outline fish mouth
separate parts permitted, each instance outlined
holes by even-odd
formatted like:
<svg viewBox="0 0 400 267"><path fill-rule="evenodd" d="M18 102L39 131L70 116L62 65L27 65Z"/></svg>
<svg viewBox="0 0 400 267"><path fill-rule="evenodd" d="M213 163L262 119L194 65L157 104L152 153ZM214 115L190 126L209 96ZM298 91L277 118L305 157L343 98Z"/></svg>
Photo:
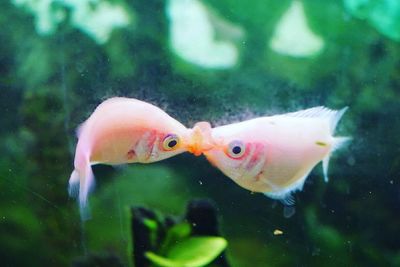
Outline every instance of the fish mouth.
<svg viewBox="0 0 400 267"><path fill-rule="evenodd" d="M188 136L187 141L186 147L187 151L195 155L195 156L199 156L205 152L209 151L215 147L215 144L212 138L211 133L211 128L212 130L210 123L206 122L197 122L191 131Z"/></svg>

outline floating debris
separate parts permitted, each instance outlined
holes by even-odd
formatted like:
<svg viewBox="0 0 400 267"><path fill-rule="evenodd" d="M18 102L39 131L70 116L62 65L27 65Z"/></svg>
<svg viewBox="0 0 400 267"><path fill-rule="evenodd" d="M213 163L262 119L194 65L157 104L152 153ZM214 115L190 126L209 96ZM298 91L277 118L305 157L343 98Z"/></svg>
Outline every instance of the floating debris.
<svg viewBox="0 0 400 267"><path fill-rule="evenodd" d="M273 233L275 235L283 235L283 231L278 229L275 229Z"/></svg>

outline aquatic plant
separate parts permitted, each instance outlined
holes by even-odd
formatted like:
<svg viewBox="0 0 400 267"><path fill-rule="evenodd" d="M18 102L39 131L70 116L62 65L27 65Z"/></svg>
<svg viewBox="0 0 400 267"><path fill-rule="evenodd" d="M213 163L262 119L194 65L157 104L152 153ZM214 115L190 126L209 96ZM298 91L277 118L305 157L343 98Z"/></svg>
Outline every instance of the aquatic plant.
<svg viewBox="0 0 400 267"><path fill-rule="evenodd" d="M171 21L166 14L167 2L158 0L136 1L112 0L111 5L123 5L134 25L114 28L108 42L101 44L66 20L59 23L52 34L37 34L35 15L25 7L17 6L10 1L0 1L1 44L0 49L0 125L0 189L0 256L2 266L36 266L65 267L88 251L110 264L107 255L116 255L124 266L128 265L129 207L133 205L145 206L164 214L179 214L183 203L194 197L208 197L218 203L224 235L229 242L227 253L233 266L378 266L400 266L399 218L400 128L399 112L400 86L400 55L399 42L378 31L369 19L353 16L342 0L302 1L308 28L324 40L324 48L315 56L299 58L273 52L269 44L278 23L292 2L288 0L218 1L205 0L201 3L223 20L244 29L245 39L239 42L228 38L239 50L239 62L233 67L218 69L199 66L188 61L172 50L169 30ZM75 202L67 197L66 187L72 161L76 128L104 98L117 95L135 97L160 105L189 126L196 120L232 122L232 115L246 120L257 114L268 115L323 104L335 108L349 105L350 109L339 133L350 133L355 141L338 156L331 168L331 183L324 184L319 168L312 172L305 191L298 194L295 216L285 219L280 208L273 208L273 202L258 194L250 194L239 188L201 158L195 160L189 154L152 166L131 166L117 170L101 166L94 169L98 182L96 194L92 201L93 219L82 228ZM274 229L282 229L283 235L273 235ZM386 19L396 22L389 13ZM146 249L160 255L159 250Z"/></svg>
<svg viewBox="0 0 400 267"><path fill-rule="evenodd" d="M307 57L314 56L320 53L324 46L324 42L321 37L313 33L307 24L307 20L303 5L301 1L295 0L291 4L287 11L283 15L277 24L273 35L269 44L270 48L276 52L286 55L296 57Z"/></svg>
<svg viewBox="0 0 400 267"><path fill-rule="evenodd" d="M242 28L229 22L222 18L200 1L196 0L189 1L181 0L169 0L166 12L170 21L169 27L171 48L176 54L185 60L193 64L203 67L215 69L224 69L233 67L238 63L239 57L239 52L235 42L243 39L244 32Z"/></svg>
<svg viewBox="0 0 400 267"><path fill-rule="evenodd" d="M345 6L349 13L355 17L367 21L382 34L396 41L400 42L400 1L396 0L344 0Z"/></svg>
<svg viewBox="0 0 400 267"><path fill-rule="evenodd" d="M166 267L202 267L214 261L217 266L228 266L227 262L223 255L220 255L227 246L227 241L223 238L219 236L217 215L214 205L205 200L195 200L188 204L187 211L184 219L176 221L169 216L162 218L153 211L141 207L132 209L132 224L134 265L137 267L155 266ZM221 257L216 261L217 256Z"/></svg>
<svg viewBox="0 0 400 267"><path fill-rule="evenodd" d="M101 45L107 42L110 37L112 30L116 28L123 28L130 24L131 20L130 16L123 6L116 4L111 4L110 2L102 0L11 0L15 5L23 8L35 16L35 26L39 35L47 35L54 34L58 27L58 25L67 20L70 24L88 35Z"/></svg>
<svg viewBox="0 0 400 267"><path fill-rule="evenodd" d="M167 246L165 254L159 255L150 251L145 254L148 259L158 266L165 267L176 267L180 266L189 267L199 267L207 265L217 257L226 247L226 240L219 237L189 237L181 236L181 240L176 240L177 244ZM168 231L167 236L171 235ZM180 225L176 227L184 227Z"/></svg>

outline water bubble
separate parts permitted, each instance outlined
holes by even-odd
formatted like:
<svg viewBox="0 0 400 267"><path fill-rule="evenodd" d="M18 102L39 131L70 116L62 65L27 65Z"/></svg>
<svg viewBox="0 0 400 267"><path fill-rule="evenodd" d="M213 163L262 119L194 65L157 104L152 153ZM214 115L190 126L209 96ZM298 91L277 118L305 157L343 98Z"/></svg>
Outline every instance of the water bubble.
<svg viewBox="0 0 400 267"><path fill-rule="evenodd" d="M353 156L349 156L347 159L347 161L348 165L353 166L355 165L356 161L354 157Z"/></svg>

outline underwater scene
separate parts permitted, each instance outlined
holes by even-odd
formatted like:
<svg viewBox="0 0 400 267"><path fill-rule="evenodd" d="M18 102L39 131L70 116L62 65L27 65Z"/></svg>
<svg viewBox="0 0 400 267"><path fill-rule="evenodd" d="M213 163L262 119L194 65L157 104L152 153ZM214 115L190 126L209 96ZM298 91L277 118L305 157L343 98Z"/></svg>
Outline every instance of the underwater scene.
<svg viewBox="0 0 400 267"><path fill-rule="evenodd" d="M218 0L1 0L0 5L0 123L0 266L99 267L173 267L400 266L400 1L396 0Z"/></svg>

